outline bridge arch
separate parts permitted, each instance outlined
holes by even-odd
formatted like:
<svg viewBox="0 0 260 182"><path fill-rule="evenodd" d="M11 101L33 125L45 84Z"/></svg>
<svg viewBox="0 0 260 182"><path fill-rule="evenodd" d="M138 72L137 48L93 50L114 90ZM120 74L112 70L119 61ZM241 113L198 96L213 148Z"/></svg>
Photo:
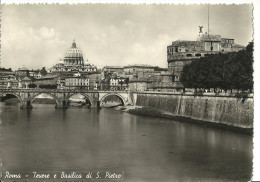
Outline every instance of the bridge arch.
<svg viewBox="0 0 260 182"><path fill-rule="evenodd" d="M10 94L8 95L13 95L17 97L22 105L22 99L18 94L14 93L0 93L0 97L4 96Z"/></svg>
<svg viewBox="0 0 260 182"><path fill-rule="evenodd" d="M66 100L66 105L68 105L69 99L74 95L81 95L85 97L86 99L87 97L88 102L89 100L90 106L94 106L94 104L92 100L88 94L80 93L73 93L69 95L68 96Z"/></svg>
<svg viewBox="0 0 260 182"><path fill-rule="evenodd" d="M49 93L42 92L35 94L31 99L31 103L33 103L34 99L38 96L42 94L49 95L50 96L55 100L56 104L57 105L58 105L58 101L57 97L53 94Z"/></svg>
<svg viewBox="0 0 260 182"><path fill-rule="evenodd" d="M100 103L102 103L105 98L109 96L115 96L119 97L119 98L122 102L124 107L126 104L126 102L122 95L121 95L117 93L107 93L109 94L105 94L101 99L100 97Z"/></svg>

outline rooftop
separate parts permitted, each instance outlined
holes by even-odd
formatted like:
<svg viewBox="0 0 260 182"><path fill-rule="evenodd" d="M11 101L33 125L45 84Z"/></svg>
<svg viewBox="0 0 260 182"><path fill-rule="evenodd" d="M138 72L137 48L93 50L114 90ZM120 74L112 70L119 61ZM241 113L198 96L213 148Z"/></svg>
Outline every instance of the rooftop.
<svg viewBox="0 0 260 182"><path fill-rule="evenodd" d="M202 41L221 41L221 36L220 35L208 34L203 34L197 38L199 39L197 40Z"/></svg>
<svg viewBox="0 0 260 182"><path fill-rule="evenodd" d="M157 66L153 66L145 64L132 64L134 65L130 65L124 66L124 68L137 67L143 67L150 68L154 68Z"/></svg>
<svg viewBox="0 0 260 182"><path fill-rule="evenodd" d="M24 67L20 68L19 67L18 71L28 71L28 69Z"/></svg>

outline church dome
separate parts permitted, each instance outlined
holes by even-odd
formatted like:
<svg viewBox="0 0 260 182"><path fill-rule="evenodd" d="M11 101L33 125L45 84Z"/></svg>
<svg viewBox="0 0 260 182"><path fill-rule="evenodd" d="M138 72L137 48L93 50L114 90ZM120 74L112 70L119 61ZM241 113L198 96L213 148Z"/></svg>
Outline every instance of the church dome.
<svg viewBox="0 0 260 182"><path fill-rule="evenodd" d="M80 49L77 48L75 41L73 41L72 46L66 53L65 56L64 61L64 65L76 66L79 65L84 65L84 62L83 55Z"/></svg>
<svg viewBox="0 0 260 182"><path fill-rule="evenodd" d="M77 48L76 45L75 41L73 41L72 46L66 53L65 56L65 58L82 58L83 56L83 55L80 49Z"/></svg>
<svg viewBox="0 0 260 182"><path fill-rule="evenodd" d="M63 65L64 63L62 59L60 59L58 63L59 64Z"/></svg>

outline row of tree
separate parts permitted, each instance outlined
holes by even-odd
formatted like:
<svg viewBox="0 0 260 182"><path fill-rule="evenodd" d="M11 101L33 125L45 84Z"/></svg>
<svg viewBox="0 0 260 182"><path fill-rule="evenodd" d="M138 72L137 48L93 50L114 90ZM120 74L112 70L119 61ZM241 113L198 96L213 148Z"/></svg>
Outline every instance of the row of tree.
<svg viewBox="0 0 260 182"><path fill-rule="evenodd" d="M214 88L214 90L218 88L226 91L234 89L239 90L250 90L252 93L253 85L253 44L251 41L245 49L237 52L225 53L213 54L206 57L203 57L198 60L194 61L190 64L184 66L183 71L180 78L181 83L183 84L185 88L195 88L197 91L197 88L207 89Z"/></svg>
<svg viewBox="0 0 260 182"><path fill-rule="evenodd" d="M57 85L53 85L47 84L49 85L39 85L39 88L44 89L57 89ZM27 86L30 88L35 88L38 86L34 83L31 83Z"/></svg>

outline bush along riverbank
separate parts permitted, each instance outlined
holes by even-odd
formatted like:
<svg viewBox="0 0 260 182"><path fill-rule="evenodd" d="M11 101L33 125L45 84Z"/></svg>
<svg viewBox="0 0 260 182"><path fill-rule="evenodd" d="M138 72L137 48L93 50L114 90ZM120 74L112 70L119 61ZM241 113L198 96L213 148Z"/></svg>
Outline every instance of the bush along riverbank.
<svg viewBox="0 0 260 182"><path fill-rule="evenodd" d="M214 128L227 130L242 133L252 135L253 133L253 128L243 128L225 124L223 123L217 123L200 120L190 118L192 117L178 116L174 115L170 113L165 112L152 107L146 106L141 107L141 106L136 107L132 106L131 105L129 109L128 107L117 109L118 110L122 110L135 115L149 117L153 117L168 119L176 121L194 124L200 125L204 127Z"/></svg>

